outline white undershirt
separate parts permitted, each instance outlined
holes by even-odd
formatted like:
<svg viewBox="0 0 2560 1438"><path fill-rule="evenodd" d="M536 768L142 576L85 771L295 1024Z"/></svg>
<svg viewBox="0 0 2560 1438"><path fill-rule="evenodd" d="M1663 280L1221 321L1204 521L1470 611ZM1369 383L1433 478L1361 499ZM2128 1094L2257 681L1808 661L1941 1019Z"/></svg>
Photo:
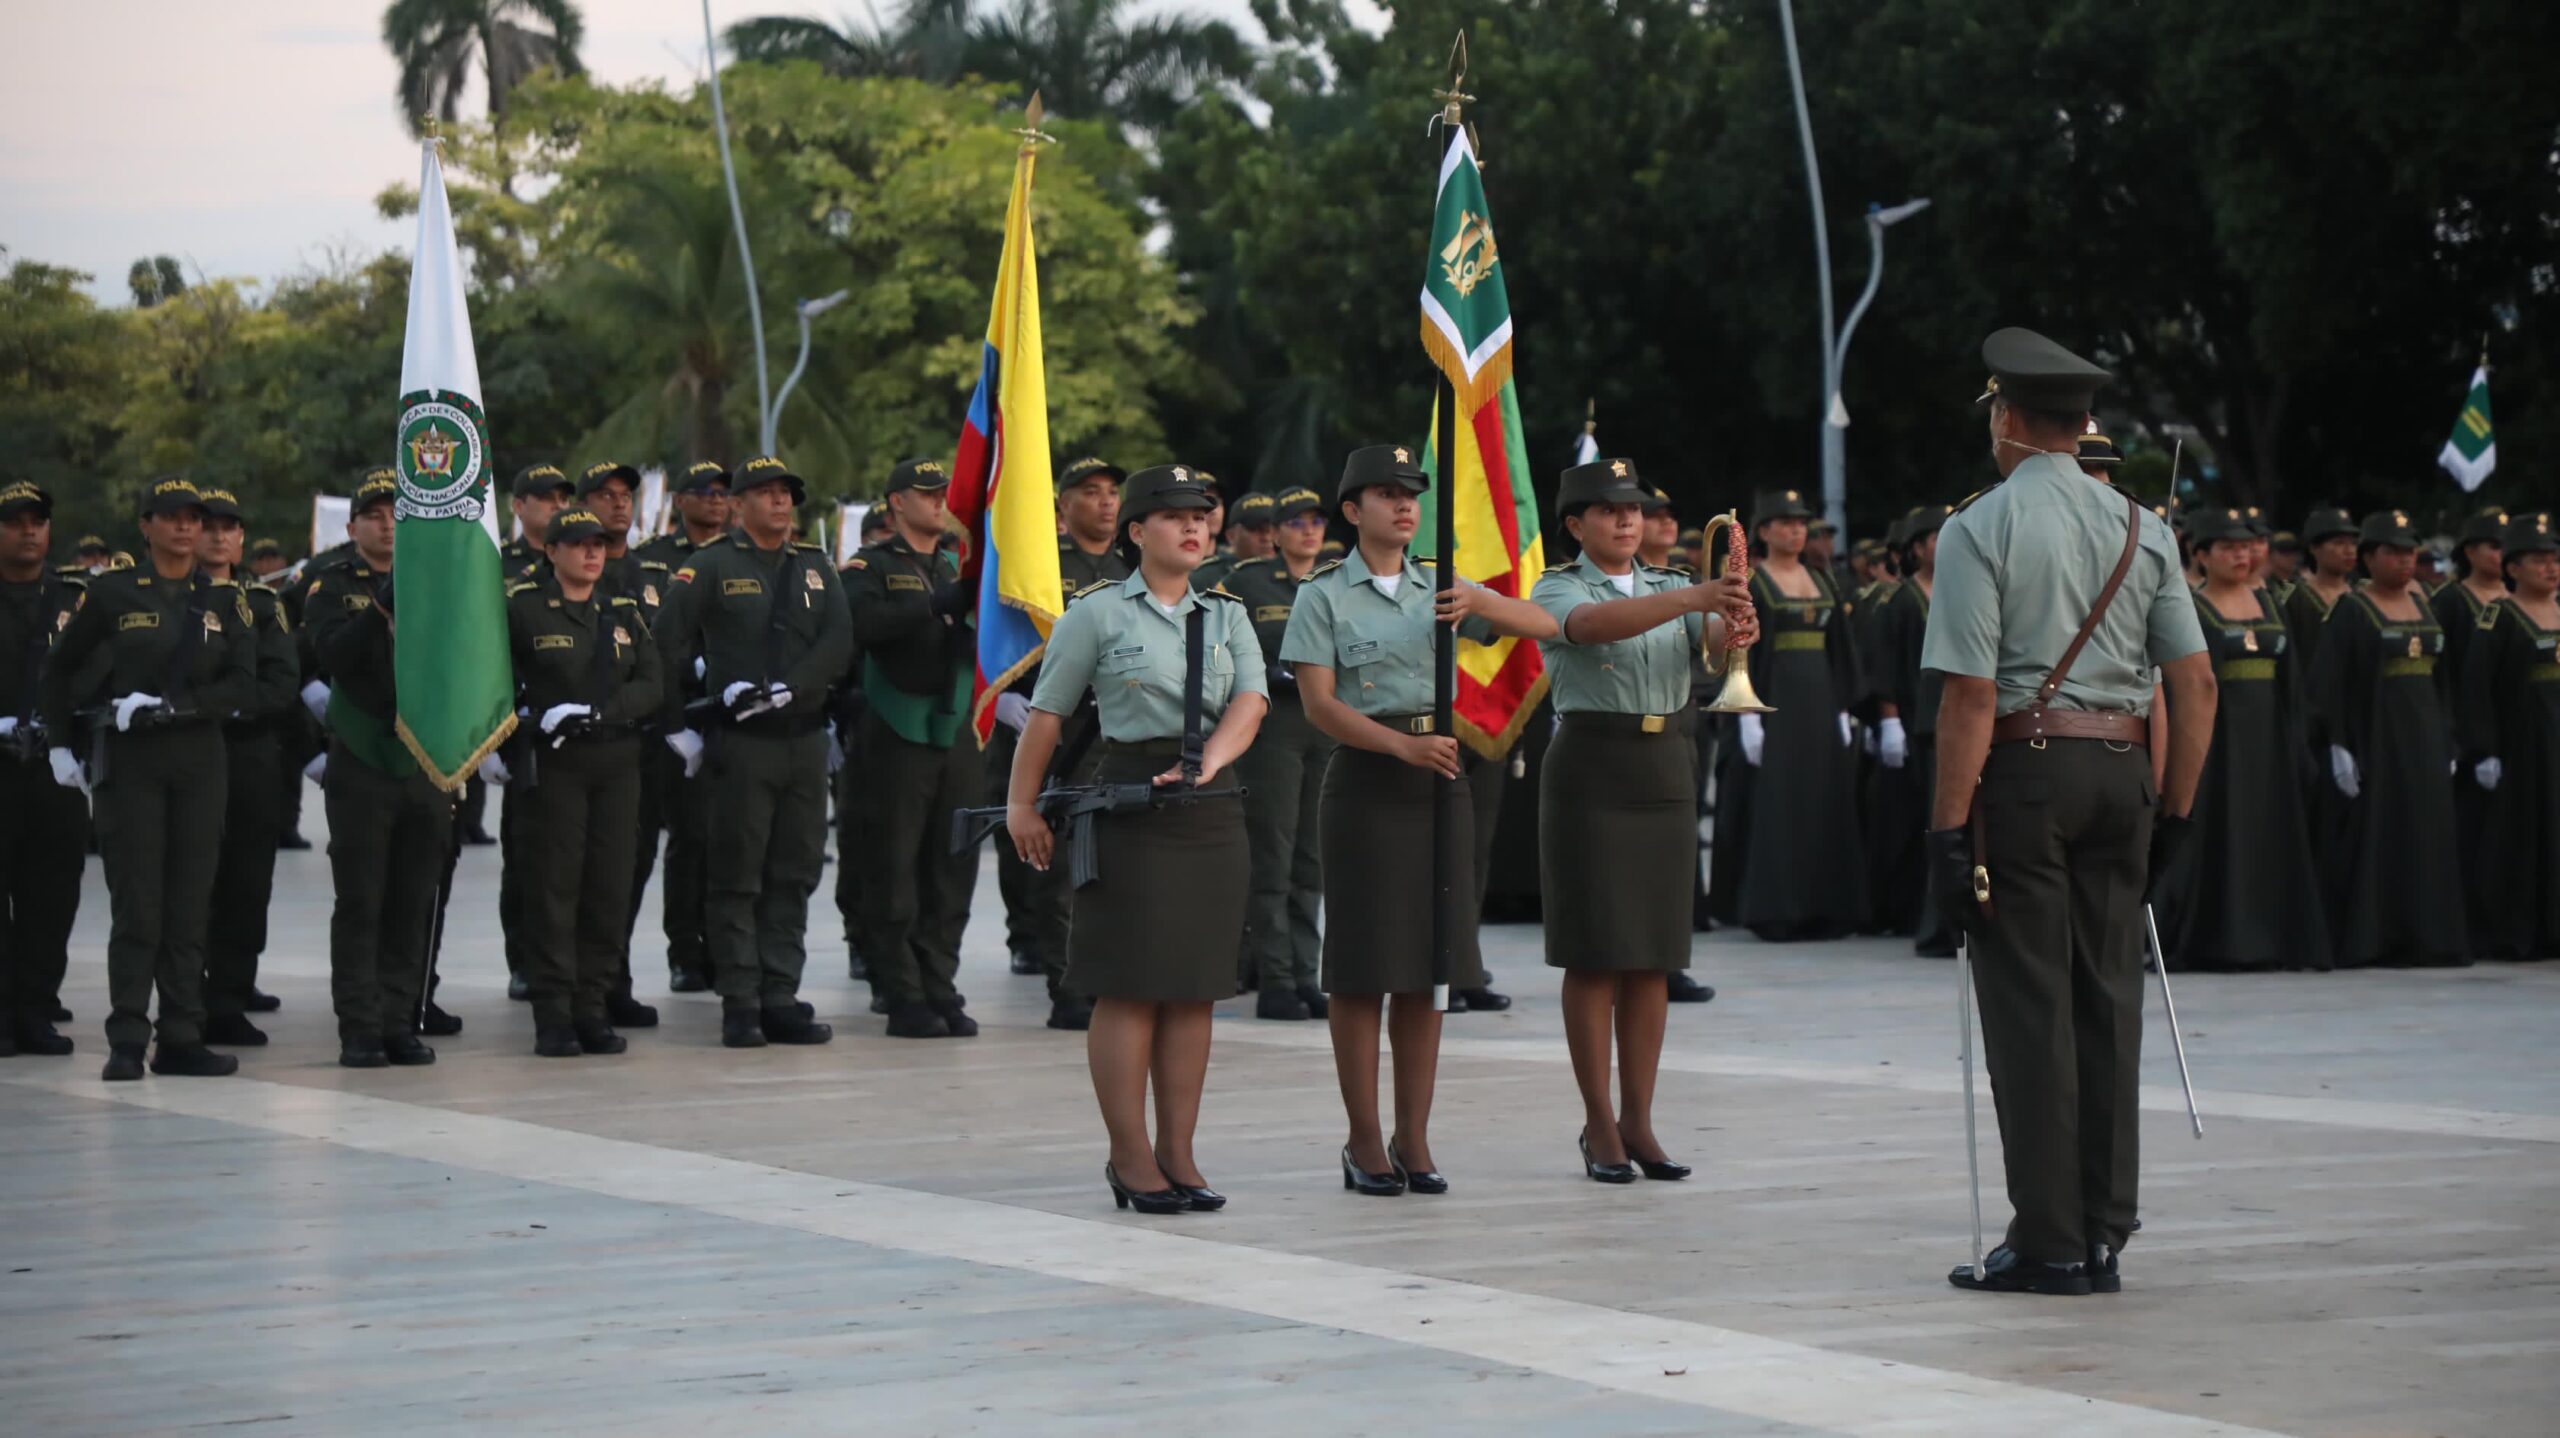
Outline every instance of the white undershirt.
<svg viewBox="0 0 2560 1438"><path fill-rule="evenodd" d="M1401 573L1373 574L1370 580L1386 598L1393 600L1397 597L1402 577Z"/></svg>
<svg viewBox="0 0 2560 1438"><path fill-rule="evenodd" d="M1632 570L1622 575L1604 573L1603 576L1624 596L1633 597L1635 593L1635 574Z"/></svg>

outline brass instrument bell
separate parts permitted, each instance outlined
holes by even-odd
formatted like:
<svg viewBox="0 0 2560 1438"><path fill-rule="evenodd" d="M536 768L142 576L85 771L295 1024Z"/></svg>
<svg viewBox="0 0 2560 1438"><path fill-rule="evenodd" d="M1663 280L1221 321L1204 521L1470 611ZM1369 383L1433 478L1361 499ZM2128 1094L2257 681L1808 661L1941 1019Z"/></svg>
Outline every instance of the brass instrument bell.
<svg viewBox="0 0 2560 1438"><path fill-rule="evenodd" d="M1709 520L1700 537L1701 560L1706 564L1708 579L1721 578L1728 572L1747 578L1750 572L1748 543L1736 511L1730 510ZM1767 714L1776 710L1761 700L1752 686L1743 650L1727 642L1724 680L1713 702L1703 712L1723 714ZM1726 540L1725 552L1717 554L1715 544L1719 526L1724 528Z"/></svg>

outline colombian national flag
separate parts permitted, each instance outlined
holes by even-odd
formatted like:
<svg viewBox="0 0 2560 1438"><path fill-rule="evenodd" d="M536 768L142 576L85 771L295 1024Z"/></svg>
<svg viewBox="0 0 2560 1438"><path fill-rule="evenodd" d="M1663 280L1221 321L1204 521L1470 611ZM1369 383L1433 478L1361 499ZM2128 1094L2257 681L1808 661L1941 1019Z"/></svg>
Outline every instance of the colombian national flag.
<svg viewBox="0 0 2560 1438"><path fill-rule="evenodd" d="M959 442L948 499L950 513L972 537L963 578L977 587L977 667L971 725L982 747L992 734L994 698L1037 662L1051 627L1063 607L1047 424L1037 280L1030 211L1035 154L1028 142L1019 154L1007 209L1003 250L982 356L982 371Z"/></svg>

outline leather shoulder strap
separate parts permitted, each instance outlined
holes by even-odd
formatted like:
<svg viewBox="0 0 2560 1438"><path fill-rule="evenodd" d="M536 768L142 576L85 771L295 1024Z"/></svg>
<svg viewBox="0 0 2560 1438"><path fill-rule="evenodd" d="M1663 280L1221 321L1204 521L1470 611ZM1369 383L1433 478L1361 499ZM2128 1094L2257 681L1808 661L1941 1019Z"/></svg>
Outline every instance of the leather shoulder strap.
<svg viewBox="0 0 2560 1438"><path fill-rule="evenodd" d="M1205 739L1204 733L1205 623L1208 605L1195 599L1185 621L1184 727L1181 745L1180 763L1186 781L1194 781L1202 768Z"/></svg>
<svg viewBox="0 0 2560 1438"><path fill-rule="evenodd" d="M2126 497L2127 527L2123 547L2112 572L2071 642L2054 668L2039 686L2031 706L2040 709L2049 705L2065 681L2072 666L2118 594L2129 572L2138 549L2140 509L2134 500Z"/></svg>

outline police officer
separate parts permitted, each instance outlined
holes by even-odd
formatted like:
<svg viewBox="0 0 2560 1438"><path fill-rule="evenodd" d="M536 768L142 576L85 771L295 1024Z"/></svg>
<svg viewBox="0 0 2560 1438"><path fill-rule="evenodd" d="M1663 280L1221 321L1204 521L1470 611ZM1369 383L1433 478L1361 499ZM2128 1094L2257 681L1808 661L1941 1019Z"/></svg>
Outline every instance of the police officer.
<svg viewBox="0 0 2560 1438"><path fill-rule="evenodd" d="M521 533L501 547L501 565L504 578L511 584L524 578L543 561L545 532L550 519L575 499L575 485L560 467L546 463L524 467L514 478L511 488L511 508Z"/></svg>
<svg viewBox="0 0 2560 1438"><path fill-rule="evenodd" d="M666 672L688 672L701 659L705 699L693 707L671 701L668 746L685 759L688 775L704 777L708 847L707 938L723 1009L723 1044L734 1048L823 1043L833 1035L797 997L805 961L807 904L822 869L826 829L824 706L829 689L842 678L851 648L851 622L833 570L817 547L791 541L795 510L806 498L805 482L777 455L752 457L735 473L732 490L740 527L731 535L695 551L673 577L658 633Z"/></svg>
<svg viewBox="0 0 2560 1438"><path fill-rule="evenodd" d="M642 788L642 729L661 709L660 658L641 600L605 580L611 526L591 509L571 508L554 517L546 529L546 563L539 578L511 586L507 611L521 728L531 730L510 775L510 804L523 803L523 848L535 868L528 888L540 926L532 985L537 1054L550 1058L623 1052L610 1002L619 985L628 1000L630 834L637 825Z"/></svg>
<svg viewBox="0 0 2560 1438"><path fill-rule="evenodd" d="M57 785L46 761L51 742L42 712L40 679L45 656L80 608L90 575L78 565L47 569L53 497L38 485L18 481L0 487L0 1054L67 1055L75 1044L54 1028L90 831L88 803L78 788Z"/></svg>
<svg viewBox="0 0 2560 1438"><path fill-rule="evenodd" d="M653 629L673 572L665 560L644 557L628 545L640 475L635 466L607 459L584 467L577 483L577 501L601 526L606 558L598 583L616 596L630 599L643 625ZM663 822L666 787L657 765L640 761L636 824L630 826L632 876L627 890L624 940L617 950L621 967L606 1001L611 1022L621 1027L654 1028L659 1017L655 1008L634 998L628 955L642 897L657 856L657 834ZM662 746L649 746L650 757L669 756Z"/></svg>
<svg viewBox="0 0 2560 1438"><path fill-rule="evenodd" d="M1229 510L1225 551L1204 562L1192 575L1194 589L1206 590L1224 582L1238 564L1271 557L1276 547L1276 502L1274 496L1254 491L1239 498Z"/></svg>
<svg viewBox="0 0 2560 1438"><path fill-rule="evenodd" d="M1894 523L1905 568L1903 579L1879 582L1875 647L1870 665L1879 699L1879 786L1873 826L1891 863L1879 871L1884 883L1877 891L1878 913L1901 921L1895 931L1912 933L1914 953L1924 957L1954 957L1957 940L1952 918L1941 912L1928 888L1922 840L1928 823L1935 769L1940 677L1921 663L1934 591L1939 533L1954 509L1946 504L1919 505Z"/></svg>
<svg viewBox="0 0 2560 1438"><path fill-rule="evenodd" d="M848 583L853 629L863 656L859 680L865 699L855 828L862 844L861 945L871 983L888 1006L888 1035L909 1038L969 1037L978 1031L953 984L977 869L976 853L953 854L950 842L951 812L972 802L983 784L975 741L967 732L975 669L974 596L962 582L957 547L945 543L946 470L934 461L900 463L889 475L884 494L894 533L854 557Z"/></svg>
<svg viewBox="0 0 2560 1438"><path fill-rule="evenodd" d="M324 711L331 740L322 773L335 897L329 935L332 996L344 1068L432 1065L435 1051L416 1037L429 967L440 877L449 856L455 800L426 777L395 731L393 536L398 486L392 471L369 471L351 499L352 558L323 570L304 590L305 633L315 672L325 680Z"/></svg>
<svg viewBox="0 0 2560 1438"><path fill-rule="evenodd" d="M245 534L237 498L225 489L205 489L201 568L213 581L237 584L253 619L255 682L254 701L222 723L228 765L222 843L215 876L207 942L205 1039L209 1044L259 1046L268 1039L247 1017L266 997L255 988L257 965L266 943L280 815L277 773L282 766L280 728L299 719L300 663L291 623L275 590L238 572Z"/></svg>
<svg viewBox="0 0 2560 1438"><path fill-rule="evenodd" d="M110 890L108 1062L101 1077L111 1081L141 1078L154 988L160 996L153 1073L214 1077L235 1072L238 1060L205 1048L203 981L209 904L221 842L227 772L220 723L255 704L255 644L248 602L235 584L213 581L197 563L205 509L202 492L182 476L152 481L139 511L149 562L100 576L46 658L42 695L55 778L67 786L84 782L70 746L76 712L89 711L94 745L86 776L96 803L100 849Z"/></svg>
<svg viewBox="0 0 2560 1438"><path fill-rule="evenodd" d="M1277 553L1236 563L1221 586L1244 604L1267 664L1270 707L1253 746L1238 760L1252 860L1245 939L1258 990L1256 1017L1277 1021L1326 1017L1329 1005L1318 983L1322 873L1318 831L1323 775L1335 744L1307 719L1292 667L1277 659L1297 596L1316 571L1326 526L1322 497L1312 488L1298 487L1280 493L1273 502Z"/></svg>
<svg viewBox="0 0 2560 1438"><path fill-rule="evenodd" d="M2168 528L2078 466L2078 439L2106 372L2031 331L2004 328L1984 342L1992 458L2006 481L1966 502L1941 530L1923 665L1943 676L1930 863L1942 906L1969 929L2013 1220L1979 1271L1968 1263L1948 1275L1957 1287L1992 1291L2082 1294L2119 1288L2116 1254L2135 1227L2144 888L2186 830L2214 720L2216 685ZM2154 798L2148 717L2156 676L2166 683L2170 705L2165 778Z"/></svg>
<svg viewBox="0 0 2560 1438"><path fill-rule="evenodd" d="M662 929L673 992L703 992L711 988L711 971L704 931L703 906L706 872L705 811L699 778L687 779L682 759L658 745L643 762L658 769L666 843L661 878ZM690 465L675 485L672 500L679 522L670 532L651 538L634 551L644 567L653 564L666 566L665 586L696 549L720 540L730 523L729 471L716 461L702 460ZM698 677L669 669L661 676L671 698L688 703L703 698ZM635 887L632 901L638 904L642 890ZM664 603L664 588L652 612Z"/></svg>

